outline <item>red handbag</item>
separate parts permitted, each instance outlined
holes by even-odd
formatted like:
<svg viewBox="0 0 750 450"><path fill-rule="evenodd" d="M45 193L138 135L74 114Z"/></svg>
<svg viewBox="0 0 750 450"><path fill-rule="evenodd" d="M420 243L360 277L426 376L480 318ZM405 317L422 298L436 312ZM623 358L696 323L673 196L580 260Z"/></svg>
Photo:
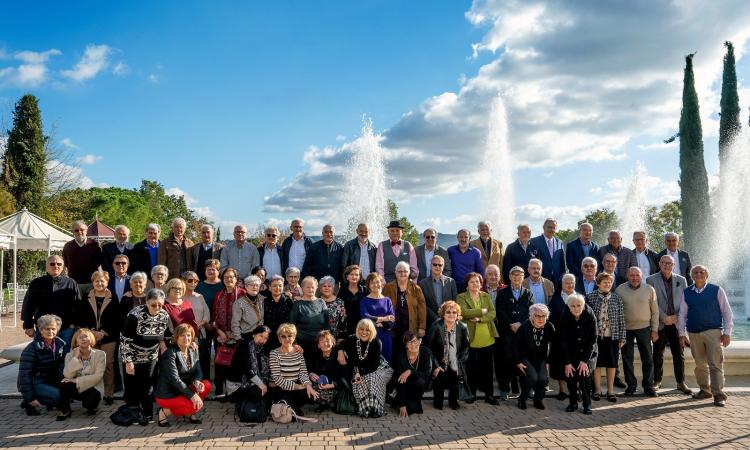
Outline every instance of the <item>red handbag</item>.
<svg viewBox="0 0 750 450"><path fill-rule="evenodd" d="M219 345L216 349L215 364L220 366L227 367L231 367L233 357L235 352L235 347L231 346L223 345Z"/></svg>

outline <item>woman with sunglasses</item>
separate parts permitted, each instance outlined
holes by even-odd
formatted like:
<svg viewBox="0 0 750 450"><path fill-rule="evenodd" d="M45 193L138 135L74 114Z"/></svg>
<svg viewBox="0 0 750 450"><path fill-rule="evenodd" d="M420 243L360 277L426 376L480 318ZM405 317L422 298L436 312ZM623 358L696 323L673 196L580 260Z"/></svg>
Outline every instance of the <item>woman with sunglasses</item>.
<svg viewBox="0 0 750 450"><path fill-rule="evenodd" d="M293 408L297 415L303 415L301 408L309 399L316 400L320 397L314 389L310 380L304 356L294 345L297 334L297 329L294 324L286 323L280 326L277 332L278 337L281 343L280 347L271 351L269 357L271 380L269 384L269 393L273 403L284 401Z"/></svg>
<svg viewBox="0 0 750 450"><path fill-rule="evenodd" d="M196 337L198 344L199 358L202 372L204 377L209 377L210 373L210 356L211 350L210 343L210 339L207 328L210 322L210 310L203 295L196 290L200 282L198 274L192 271L187 271L182 273L182 278L185 284L185 292L183 298L191 304L199 332Z"/></svg>
<svg viewBox="0 0 750 450"><path fill-rule="evenodd" d="M435 408L439 410L443 409L444 391L448 390L448 404L454 410L459 409L459 387L462 383L468 392L466 364L469 357L469 332L467 326L462 322L461 307L454 301L450 300L443 303L438 311L440 318L433 325L428 336L427 346L431 349L436 366L432 373L433 379L433 403Z"/></svg>

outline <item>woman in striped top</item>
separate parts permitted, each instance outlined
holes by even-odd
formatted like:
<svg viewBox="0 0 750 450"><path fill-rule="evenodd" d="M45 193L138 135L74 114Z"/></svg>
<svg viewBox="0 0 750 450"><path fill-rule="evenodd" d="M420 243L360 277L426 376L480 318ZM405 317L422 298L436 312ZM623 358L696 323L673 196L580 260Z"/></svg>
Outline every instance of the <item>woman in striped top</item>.
<svg viewBox="0 0 750 450"><path fill-rule="evenodd" d="M271 373L271 379L269 392L271 400L275 403L283 400L293 408L298 415L302 415L301 407L308 399L317 400L319 395L313 388L309 377L303 354L294 347L297 330L294 324L284 323L276 331L282 346L270 352L269 360Z"/></svg>

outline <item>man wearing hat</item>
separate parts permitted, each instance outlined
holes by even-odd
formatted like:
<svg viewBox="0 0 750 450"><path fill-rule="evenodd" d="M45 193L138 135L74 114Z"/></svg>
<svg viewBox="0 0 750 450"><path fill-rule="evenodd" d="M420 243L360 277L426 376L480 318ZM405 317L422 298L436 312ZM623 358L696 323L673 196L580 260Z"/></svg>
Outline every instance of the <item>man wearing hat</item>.
<svg viewBox="0 0 750 450"><path fill-rule="evenodd" d="M377 247L376 256L376 271L385 278L386 283L395 280L395 267L397 263L403 261L409 264L411 269L410 278L416 278L419 273L416 254L414 247L408 242L402 239L403 233L403 227L398 220L392 220L387 227L389 239L381 242Z"/></svg>

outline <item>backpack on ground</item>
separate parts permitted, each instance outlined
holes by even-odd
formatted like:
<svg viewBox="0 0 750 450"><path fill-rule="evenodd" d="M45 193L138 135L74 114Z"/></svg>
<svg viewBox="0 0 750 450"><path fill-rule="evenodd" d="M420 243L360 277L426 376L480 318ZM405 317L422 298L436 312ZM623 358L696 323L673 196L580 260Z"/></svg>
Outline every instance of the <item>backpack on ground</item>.
<svg viewBox="0 0 750 450"><path fill-rule="evenodd" d="M235 418L238 418L241 423L261 423L265 422L267 417L265 401L262 398L260 402L255 402L245 399L244 399L235 405Z"/></svg>

